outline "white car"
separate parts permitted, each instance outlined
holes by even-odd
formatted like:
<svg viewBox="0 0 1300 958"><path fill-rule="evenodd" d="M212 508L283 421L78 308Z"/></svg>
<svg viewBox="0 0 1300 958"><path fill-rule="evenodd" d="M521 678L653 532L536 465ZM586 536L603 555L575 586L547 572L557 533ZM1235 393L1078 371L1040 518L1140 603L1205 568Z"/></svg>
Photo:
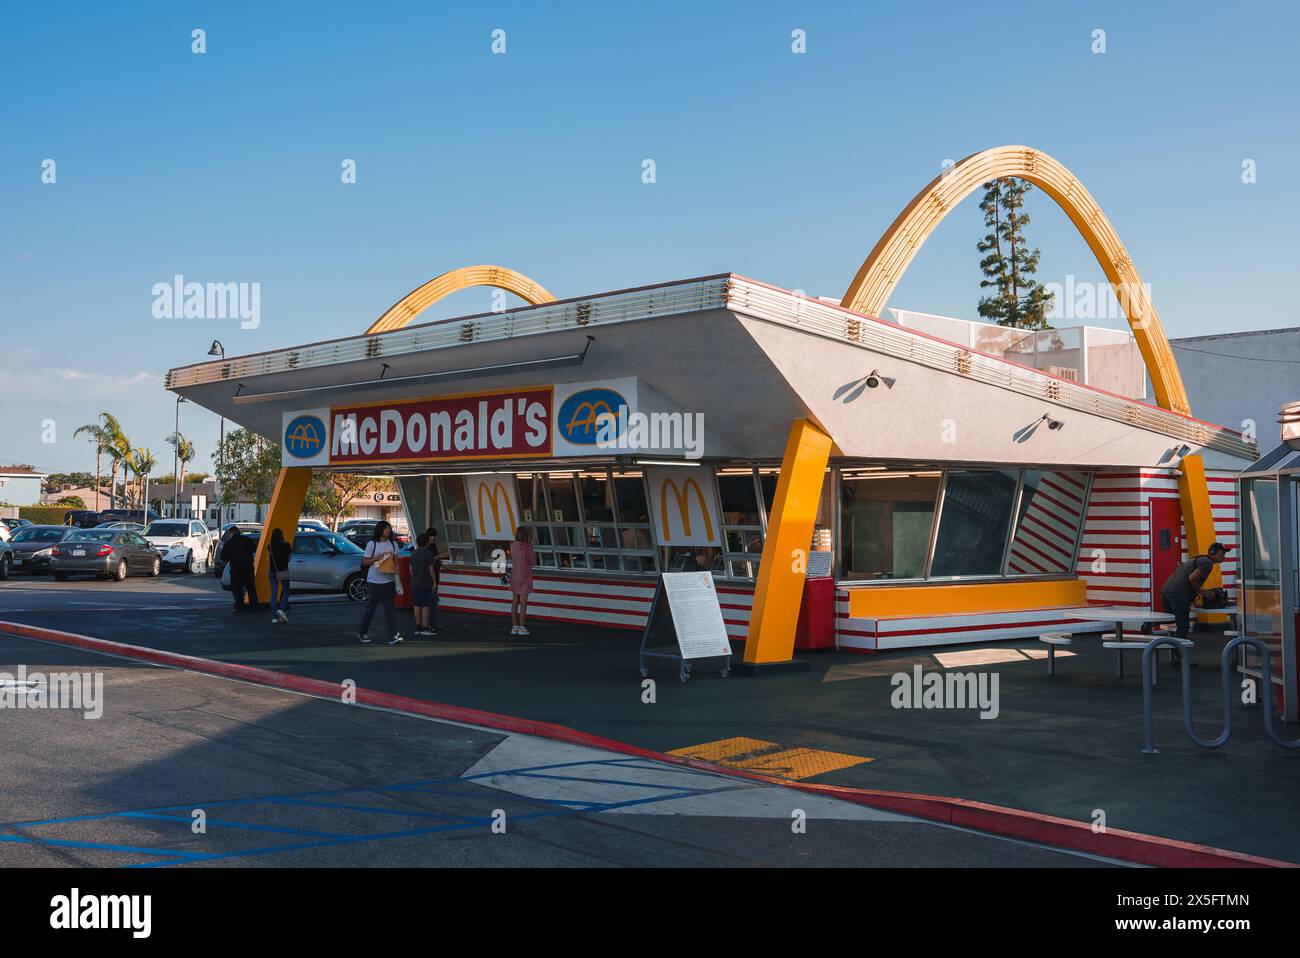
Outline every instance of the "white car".
<svg viewBox="0 0 1300 958"><path fill-rule="evenodd" d="M179 568L187 572L200 572L211 563L215 542L214 537L202 521L182 519L160 519L151 523L141 534L157 549L163 567Z"/></svg>

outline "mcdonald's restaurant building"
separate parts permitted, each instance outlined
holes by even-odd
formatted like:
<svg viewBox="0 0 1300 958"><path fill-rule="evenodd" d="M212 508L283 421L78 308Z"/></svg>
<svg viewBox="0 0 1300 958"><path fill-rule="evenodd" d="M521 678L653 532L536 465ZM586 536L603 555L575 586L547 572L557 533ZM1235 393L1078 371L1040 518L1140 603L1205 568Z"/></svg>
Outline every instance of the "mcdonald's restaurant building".
<svg viewBox="0 0 1300 958"><path fill-rule="evenodd" d="M1254 445L1233 431L738 275L722 274L561 300L531 294L527 277L493 266L454 281L512 289L536 305L425 323L411 317L447 290L442 276L409 296L364 334L178 368L168 374L169 389L282 445L284 465L266 522L292 532L313 469L394 476L412 530L435 526L451 556L440 587L442 608L505 615L510 596L490 564L521 523L531 528L539 564L529 612L539 618L636 630L644 625L659 572L711 569L730 633L754 663L788 661L796 640L863 652L1036 635L1048 627L1083 628L1065 613L1086 605L1151 607L1165 576L1197 540L1236 542L1234 476L1257 456ZM1236 586L1232 560L1221 569L1226 586Z"/></svg>

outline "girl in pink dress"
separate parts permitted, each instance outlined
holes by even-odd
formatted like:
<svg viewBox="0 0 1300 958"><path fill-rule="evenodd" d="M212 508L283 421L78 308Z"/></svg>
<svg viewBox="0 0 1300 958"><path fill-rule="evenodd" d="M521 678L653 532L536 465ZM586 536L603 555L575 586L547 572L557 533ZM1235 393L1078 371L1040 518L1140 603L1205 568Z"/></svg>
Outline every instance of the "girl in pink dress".
<svg viewBox="0 0 1300 958"><path fill-rule="evenodd" d="M534 548L529 540L531 532L527 526L519 525L510 551L511 559L510 586L512 595L511 614L512 622L511 635L530 635L529 631L526 627L526 612L528 596L533 586L533 568L536 562Z"/></svg>

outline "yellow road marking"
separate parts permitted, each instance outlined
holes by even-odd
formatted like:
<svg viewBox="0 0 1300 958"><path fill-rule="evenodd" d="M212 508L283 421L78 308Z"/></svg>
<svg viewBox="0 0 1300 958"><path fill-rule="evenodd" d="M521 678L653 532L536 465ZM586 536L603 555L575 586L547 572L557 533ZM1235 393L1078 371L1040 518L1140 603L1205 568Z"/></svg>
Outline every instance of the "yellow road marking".
<svg viewBox="0 0 1300 958"><path fill-rule="evenodd" d="M872 758L801 747L789 748L777 743L745 737L736 737L673 750L668 754L708 761L727 766L795 780L801 780L872 761Z"/></svg>

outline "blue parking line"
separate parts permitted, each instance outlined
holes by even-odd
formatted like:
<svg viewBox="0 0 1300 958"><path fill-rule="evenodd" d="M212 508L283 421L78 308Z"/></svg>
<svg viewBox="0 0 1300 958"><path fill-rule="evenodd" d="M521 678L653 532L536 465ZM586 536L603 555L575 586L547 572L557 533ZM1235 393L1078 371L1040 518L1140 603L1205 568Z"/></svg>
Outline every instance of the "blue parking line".
<svg viewBox="0 0 1300 958"><path fill-rule="evenodd" d="M547 807L543 810L510 816L514 822L608 811L752 787L748 784L726 784L715 789L570 775L549 774L560 770L599 766L663 771L665 767L644 763L650 760L632 759L598 759L546 764L388 785L354 786L274 796L246 797L10 823L9 827L30 828L118 818L127 818L191 824L192 816L164 813L221 807L268 805L332 809L370 815L382 815L435 820L441 824L405 830L367 834L344 834L220 819L207 821L221 827L321 839L273 846L213 853L0 834L0 841L78 848L86 850L148 855L162 860L133 864L126 867L165 867L176 864L255 856L363 842L385 841L489 826L492 818L389 808L322 799L347 795L411 792L467 797L468 793L439 786L455 784L474 784L483 779L527 778L661 790L670 793L614 802L509 795L517 800Z"/></svg>

